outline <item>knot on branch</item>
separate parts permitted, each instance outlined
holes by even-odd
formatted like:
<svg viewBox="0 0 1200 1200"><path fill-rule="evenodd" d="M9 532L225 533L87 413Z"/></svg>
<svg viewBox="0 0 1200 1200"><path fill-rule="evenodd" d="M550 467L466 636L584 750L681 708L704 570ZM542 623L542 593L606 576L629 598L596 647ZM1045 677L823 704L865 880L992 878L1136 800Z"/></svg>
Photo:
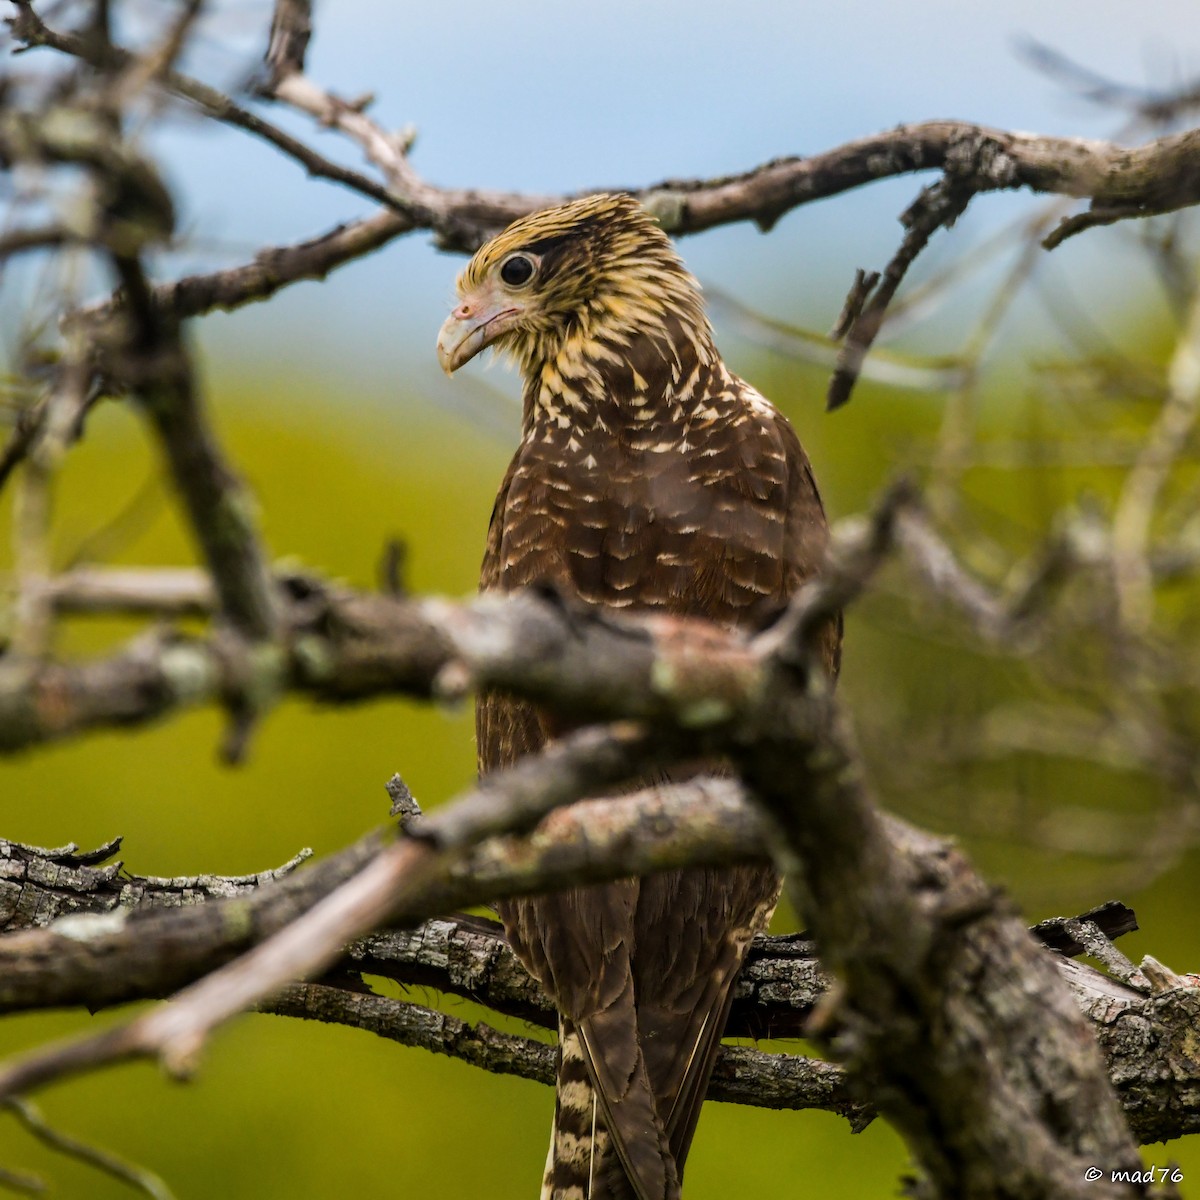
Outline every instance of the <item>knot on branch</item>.
<svg viewBox="0 0 1200 1200"><path fill-rule="evenodd" d="M688 211L688 203L685 195L680 192L664 188L651 191L641 197L642 205L666 232L673 233L685 228Z"/></svg>
<svg viewBox="0 0 1200 1200"><path fill-rule="evenodd" d="M943 164L946 178L954 178L968 185L975 191L1012 189L1020 185L1020 173L1018 164L1003 141L987 130L966 128L951 136Z"/></svg>

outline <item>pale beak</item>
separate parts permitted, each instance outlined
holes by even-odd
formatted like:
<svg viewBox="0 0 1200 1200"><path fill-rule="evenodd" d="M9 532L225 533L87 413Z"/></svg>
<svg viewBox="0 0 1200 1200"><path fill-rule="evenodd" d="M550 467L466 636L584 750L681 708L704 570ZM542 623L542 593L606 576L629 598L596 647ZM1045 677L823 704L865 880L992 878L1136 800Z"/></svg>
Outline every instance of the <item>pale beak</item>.
<svg viewBox="0 0 1200 1200"><path fill-rule="evenodd" d="M486 287L465 297L443 324L438 336L437 349L440 364L448 376L513 328L522 314L522 308L508 295L493 295L491 289Z"/></svg>

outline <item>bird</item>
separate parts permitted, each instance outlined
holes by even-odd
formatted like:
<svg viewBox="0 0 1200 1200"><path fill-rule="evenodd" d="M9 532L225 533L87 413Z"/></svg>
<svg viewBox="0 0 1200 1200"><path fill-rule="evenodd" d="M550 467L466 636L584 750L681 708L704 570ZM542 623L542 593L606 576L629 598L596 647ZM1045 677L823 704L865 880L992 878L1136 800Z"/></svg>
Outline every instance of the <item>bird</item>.
<svg viewBox="0 0 1200 1200"><path fill-rule="evenodd" d="M809 460L788 420L755 389L728 370L716 347L699 285L652 214L630 194L597 194L523 216L479 248L457 279L457 303L438 334L438 360L449 375L490 346L514 359L524 382L521 439L495 499L479 583L484 592L539 586L598 609L702 617L730 629L766 625L820 566L828 540L828 524ZM734 982L753 936L771 919L781 880L768 865L726 868L689 868L497 904L514 952L555 1003L559 1018L556 1106L540 1200L675 1200L730 1008ZM565 729L550 712L496 691L476 701L478 770L486 776L538 751ZM820 635L820 659L831 678L837 674L841 641L840 617Z"/></svg>

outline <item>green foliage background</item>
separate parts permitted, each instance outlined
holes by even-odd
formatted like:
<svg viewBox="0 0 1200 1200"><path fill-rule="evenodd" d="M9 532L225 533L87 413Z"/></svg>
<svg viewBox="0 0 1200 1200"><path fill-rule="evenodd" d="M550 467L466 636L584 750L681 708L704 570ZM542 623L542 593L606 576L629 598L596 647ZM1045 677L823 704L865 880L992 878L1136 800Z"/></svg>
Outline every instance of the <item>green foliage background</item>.
<svg viewBox="0 0 1200 1200"><path fill-rule="evenodd" d="M49 1090L40 1099L52 1122L156 1169L184 1200L215 1197L480 1196L529 1200L539 1178L552 1106L550 1091L344 1030L249 1015L215 1038L190 1085L170 1083L147 1065L125 1067ZM98 736L0 765L4 836L39 844L94 844L123 833L125 863L140 874L243 873L279 864L304 845L328 854L386 818L385 778L399 769L425 807L434 806L471 781L473 754L469 713L391 702L330 711L289 702L261 726L246 767L230 771L214 761L221 720L212 712L195 713L148 731ZM243 364L217 359L209 392L226 446L257 492L271 549L358 584L370 584L385 539L400 534L409 544L409 584L414 590L461 594L473 590L488 513L510 446L461 416L440 416L401 389L295 376L286 362ZM1118 862L1043 854L1019 839L982 836L970 789L937 804L897 784L877 748L909 729L934 729L945 713L1021 689L1021 672L921 634L921 622L906 605L881 598L849 615L843 691L890 802L952 832L955 812L972 812L970 845L980 862L1024 902L1030 918L1081 911L1111 896L1105 879ZM772 1195L855 1197L895 1195L906 1157L899 1141L881 1122L854 1138L842 1122L822 1114L783 1114L711 1104L689 1166L689 1200ZM848 410L829 419L821 414L822 376L774 358L735 364L790 414L811 452L833 516L859 511L898 467L921 459L942 417L942 398L864 389ZM132 506L118 536L90 551L111 563L187 563L193 556L133 412L113 402L100 408L63 476L58 499L57 561L63 565L125 506ZM1191 852L1156 881L1119 896L1136 907L1146 932L1129 939L1128 954L1151 952L1180 971L1200 966L1196 919L1200 858ZM1014 544L1032 544L1053 505L1085 488L1102 495L1113 481L1102 472L1047 472L1040 490L1018 473L972 472L967 485ZM1155 798L1142 783L1069 765L1023 764L1018 778L1030 804L1151 810ZM129 1192L44 1150L0 1112L0 1163L43 1171L59 1196L106 1200ZM115 1014L20 1017L0 1024L0 1052L14 1052L62 1034L100 1028ZM998 383L985 424L994 434L1020 431L1031 408L1024 383ZM62 635L63 652L94 653L133 630L129 623L75 622ZM1195 1140L1146 1153L1154 1165L1177 1159L1188 1175L1200 1172ZM1050 414L1049 440L1071 438L1074 427ZM500 413L515 437L516 409Z"/></svg>

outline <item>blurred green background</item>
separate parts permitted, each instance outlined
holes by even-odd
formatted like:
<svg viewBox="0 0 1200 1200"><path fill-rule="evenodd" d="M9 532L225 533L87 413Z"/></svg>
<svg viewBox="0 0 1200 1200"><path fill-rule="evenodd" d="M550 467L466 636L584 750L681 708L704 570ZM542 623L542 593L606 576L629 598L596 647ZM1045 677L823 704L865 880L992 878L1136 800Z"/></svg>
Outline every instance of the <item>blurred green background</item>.
<svg viewBox="0 0 1200 1200"><path fill-rule="evenodd" d="M1183 77L1196 40L1192 0L1167 0L1131 15L1125 1L963 5L950 0L806 7L752 0L731 11L716 0L571 8L536 0L501 9L467 0L453 10L347 0L319 11L310 64L314 77L350 95L377 89L382 123L420 127L415 166L437 182L550 190L739 170L780 153L812 152L902 121L955 115L1007 127L1105 137L1126 120L1031 72L1012 51L1014 39L1034 35L1117 77L1167 86ZM473 590L491 503L518 431L514 379L473 366L450 383L437 374L432 345L460 265L413 236L327 280L197 325L198 359L222 440L257 495L272 553L369 587L387 538L407 541L409 586L458 596ZM156 1169L183 1199L476 1196L530 1200L539 1182L553 1101L549 1090L341 1030L253 1015L215 1037L192 1084L179 1086L141 1064L51 1089L40 1098L53 1123ZM973 650L952 626L906 598L904 575L891 571L884 593L849 614L842 691L884 802L932 828L960 834L982 868L1014 893L1031 921L1119 898L1136 908L1144 931L1121 942L1133 959L1150 952L1180 972L1200 967L1200 860L1187 824L1163 839L1164 796L1142 776L1034 755L979 765L940 762L935 750L999 701L1045 694L1024 668ZM40 845L93 845L122 833L129 870L147 874L242 873L280 864L304 845L328 854L386 819L385 780L398 769L427 808L467 785L474 774L470 715L394 701L331 711L289 702L261 726L242 769L217 766L220 717L202 711L135 734L107 734L0 764L0 834ZM974 465L961 481L967 524L1013 555L1038 545L1058 508L1084 497L1110 504L1124 465L1089 463L1084 444L1115 433L1134 447L1155 413L1134 380L1081 390L1041 366L1102 355L1160 377L1175 329L1135 231L1090 232L1050 256L993 347L972 423ZM262 245L308 236L370 207L340 190L304 181L295 167L245 139L172 109L150 138L180 198L181 242L158 265L160 277L243 261ZM681 247L702 280L778 319L828 329L856 266L880 267L899 241L895 219L920 186L909 178L797 211L765 237L749 227L714 231ZM863 386L846 411L822 414L825 372L759 349L718 307L718 339L731 363L789 414L812 456L832 517L859 512L898 471L926 472L948 397ZM883 1197L896 1194L905 1150L881 1122L854 1138L837 1118L708 1105L688 1168L688 1200L735 1196ZM55 563L190 564L193 553L135 414L111 402L98 408L60 480ZM212 4L187 66L231 90L245 80L261 51L269 3ZM914 351L954 352L985 306L1015 248L932 309L903 344ZM0 1112L0 1164L41 1171L61 1197L107 1200L129 1192L44 1150ZM984 198L919 263L912 283L927 279L1036 203L1011 194ZM0 1054L110 1023L115 1016L68 1013L0 1022ZM97 653L134 631L132 623L89 620L61 629L62 654ZM34 285L14 272L0 298L0 330L9 351L18 343ZM1200 1151L1195 1140L1146 1149L1146 1161L1200 1175ZM357 168L358 154L285 112L266 113ZM1085 836L1131 818L1131 837ZM1163 849L1139 859L1140 823ZM11 523L11 495L2 496L0 529Z"/></svg>
<svg viewBox="0 0 1200 1200"><path fill-rule="evenodd" d="M536 1185L553 1101L548 1089L384 1043L360 1033L251 1015L216 1037L194 1083L173 1085L147 1066L126 1067L48 1091L42 1103L55 1123L157 1169L183 1198L352 1195L529 1197ZM334 711L290 702L263 724L243 769L217 766L218 716L199 712L143 732L102 735L3 764L4 835L38 844L93 843L123 833L125 862L140 873L246 872L278 864L303 845L327 854L385 819L384 779L400 769L422 803L433 806L470 782L474 765L469 713L390 701ZM410 582L416 590L460 594L472 590L491 497L509 454L503 438L477 434L462 418L416 418L417 404L364 390L347 421L312 382L232 370L214 368L212 394L221 434L258 494L269 544L354 583L370 586L384 540L399 533L409 540ZM820 1114L782 1114L710 1104L688 1172L691 1198L788 1193L784 1180L803 1180L792 1195L891 1196L906 1156L896 1137L879 1122L855 1138L839 1120ZM849 614L843 695L873 756L906 729L925 729L946 706L987 699L1008 672L1004 664L973 658L926 636L908 607L884 597ZM785 407L807 442L835 516L859 510L899 461L919 458L942 412L940 400L867 389L836 418L820 414L820 373L775 359L745 357L736 364ZM124 506L127 515L103 554L109 563L188 562L191 555L139 425L124 406L105 404L61 480L57 551L64 563ZM1078 912L1111 896L1108 880L1125 860L1040 852L1006 825L1004 835L965 838L981 863L1023 901L1030 918ZM1146 931L1128 939L1127 953L1151 952L1181 971L1200 961L1194 918L1200 896L1198 857L1191 852L1158 879L1115 893L1136 908ZM1151 805L1144 785L1044 773L1026 762L1021 784L1039 806ZM42 1170L62 1197L117 1197L125 1191L38 1148L7 1119L0 1139L5 1163ZM0 1024L0 1050L13 1052L65 1032L98 1028L114 1017L71 1014L21 1018ZM1037 504L1020 472L987 479L991 505L1036 529ZM130 631L122 622L80 622L64 629L63 652L92 653ZM956 811L897 788L888 797L897 807L954 832ZM1149 1152L1155 1164L1169 1157L1200 1169L1194 1143ZM991 408L1002 415L1011 398L999 386ZM987 828L987 815L973 812L970 828Z"/></svg>

